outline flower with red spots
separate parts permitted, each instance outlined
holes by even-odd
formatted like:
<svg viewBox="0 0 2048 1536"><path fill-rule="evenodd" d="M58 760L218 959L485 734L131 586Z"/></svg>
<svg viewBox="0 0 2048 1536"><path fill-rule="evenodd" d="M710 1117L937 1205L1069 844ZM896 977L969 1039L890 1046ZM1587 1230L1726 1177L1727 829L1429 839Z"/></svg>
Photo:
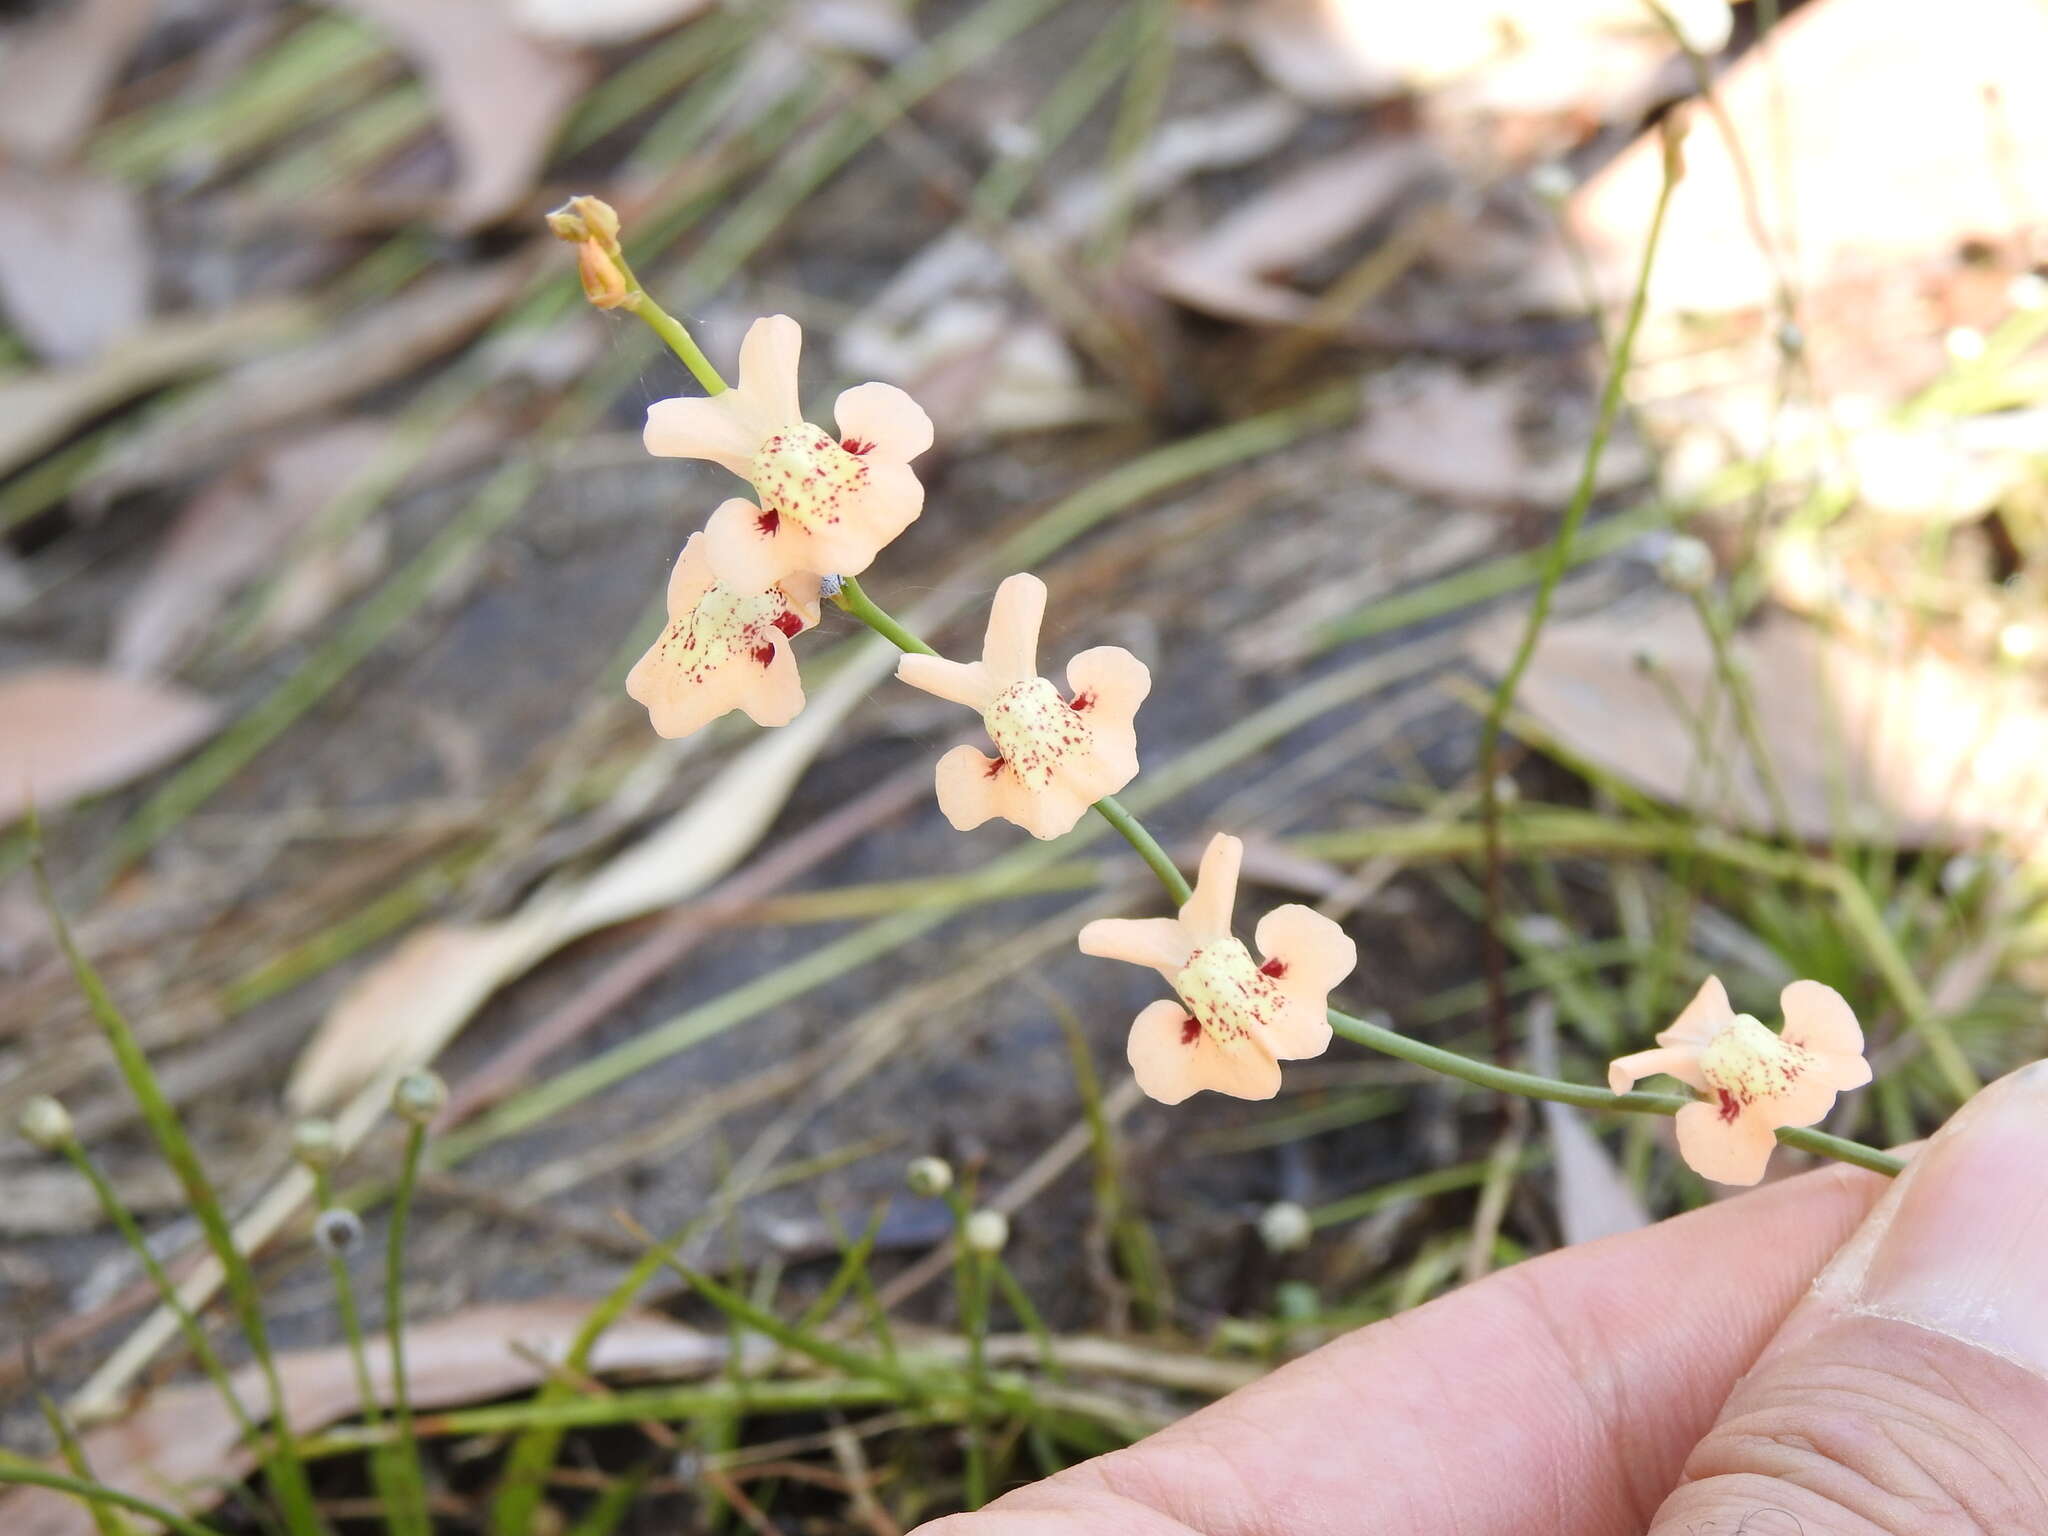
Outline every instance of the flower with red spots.
<svg viewBox="0 0 2048 1536"><path fill-rule="evenodd" d="M649 709L655 731L667 738L686 736L736 707L761 726L788 724L803 709L804 697L791 640L818 622L820 584L816 576L792 576L757 590L715 578L706 556L706 534L692 534L676 561L667 590L668 625L627 676L626 692Z"/></svg>
<svg viewBox="0 0 2048 1536"><path fill-rule="evenodd" d="M1776 1034L1752 1016L1734 1013L1719 978L1710 977L1673 1024L1657 1035L1657 1048L1614 1060L1608 1069L1611 1090L1625 1093L1642 1077L1661 1073L1675 1077L1708 1098L1681 1108L1675 1120L1679 1150L1686 1163L1705 1178L1731 1185L1753 1185L1761 1180L1780 1127L1812 1126L1828 1115L1839 1092L1861 1086L1872 1079L1860 1027L1847 1002L1835 990L1812 980L1794 981L1781 992L1784 1029Z"/></svg>
<svg viewBox="0 0 2048 1536"><path fill-rule="evenodd" d="M757 319L742 342L739 384L715 396L674 398L656 402L648 411L643 440L652 454L714 461L754 485L760 505L733 499L719 508L706 528L710 565L720 579L748 589L765 589L791 573L857 575L921 513L924 489L909 464L933 443L928 415L901 389L871 382L842 392L834 408L841 439L803 420L798 396L801 327L786 314Z"/></svg>
<svg viewBox="0 0 2048 1536"><path fill-rule="evenodd" d="M1082 928L1078 945L1084 953L1154 967L1170 982L1181 1001L1160 1000L1143 1009L1132 1026L1126 1051L1141 1091L1170 1105L1206 1088L1243 1099L1270 1099L1280 1087L1280 1061L1318 1056L1333 1037L1327 1016L1328 992L1356 967L1356 946L1335 922L1303 905L1275 907L1260 920L1254 935L1263 964L1230 931L1243 844L1235 837L1218 833L1207 846L1192 894L1175 918L1095 920Z"/></svg>
<svg viewBox="0 0 2048 1536"><path fill-rule="evenodd" d="M993 601L980 662L958 663L927 655L907 654L898 662L898 678L914 687L979 711L999 755L992 759L967 744L946 753L937 766L936 787L941 810L957 830L969 830L996 816L1010 821L1043 840L1069 832L1094 802L1123 788L1139 771L1133 716L1150 689L1150 670L1127 650L1110 645L1077 653L1067 668L1071 699L1037 671L1036 649L1046 601L1046 586L1035 576L1019 573L1000 583Z"/></svg>

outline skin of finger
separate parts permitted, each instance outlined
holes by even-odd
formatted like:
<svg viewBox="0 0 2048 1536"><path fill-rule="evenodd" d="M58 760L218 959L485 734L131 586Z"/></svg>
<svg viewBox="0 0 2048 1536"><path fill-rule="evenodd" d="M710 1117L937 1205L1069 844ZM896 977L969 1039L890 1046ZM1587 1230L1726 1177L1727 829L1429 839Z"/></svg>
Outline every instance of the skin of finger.
<svg viewBox="0 0 2048 1536"><path fill-rule="evenodd" d="M2025 1536L2048 1526L2048 1378L1960 1340L1891 1318L1851 1316L1804 1329L1797 1344L1771 1351L1768 1360L1738 1386L1717 1423L1684 1463L1682 1483L1660 1509L1650 1536L1689 1536L1706 1531L1803 1532L1805 1536Z"/></svg>
<svg viewBox="0 0 2048 1536"><path fill-rule="evenodd" d="M1392 1536L1525 1536L1529 1530L1571 1531L1577 1536L1636 1536L1645 1526L1733 1387L1828 1258L1874 1203L1884 1179L1838 1167L1786 1181L1651 1227L1521 1264L1414 1311L1351 1333L1137 1445L1007 1495L984 1511L927 1525L923 1536L1259 1536L1348 1536L1363 1529Z"/></svg>

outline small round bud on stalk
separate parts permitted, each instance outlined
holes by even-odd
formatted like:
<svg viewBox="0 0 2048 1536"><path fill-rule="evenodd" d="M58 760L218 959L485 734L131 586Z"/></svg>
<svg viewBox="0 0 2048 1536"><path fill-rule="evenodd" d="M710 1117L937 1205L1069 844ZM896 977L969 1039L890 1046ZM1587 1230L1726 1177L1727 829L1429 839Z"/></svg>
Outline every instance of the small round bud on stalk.
<svg viewBox="0 0 2048 1536"><path fill-rule="evenodd" d="M914 1159L908 1166L905 1175L906 1183L912 1194L931 1199L945 1194L953 1185L954 1175L950 1163L933 1155Z"/></svg>
<svg viewBox="0 0 2048 1536"><path fill-rule="evenodd" d="M297 1123L293 1130L293 1154L297 1161L311 1171L322 1171L332 1168L338 1159L340 1150L333 1122L321 1117L309 1117Z"/></svg>
<svg viewBox="0 0 2048 1536"><path fill-rule="evenodd" d="M1681 536L1671 540L1657 561L1657 574L1665 585L1678 592L1696 594L1705 591L1711 584L1715 575L1715 559L1707 544L1696 538Z"/></svg>
<svg viewBox="0 0 2048 1536"><path fill-rule="evenodd" d="M393 1091L392 1108L399 1116L414 1125L425 1126L436 1118L447 1102L447 1088L440 1076L426 1068L415 1068L399 1079Z"/></svg>
<svg viewBox="0 0 2048 1536"><path fill-rule="evenodd" d="M1257 1222L1258 1233L1265 1247L1275 1255L1297 1252L1306 1247L1312 1234L1312 1223L1308 1212L1299 1203L1283 1201L1268 1206L1260 1215Z"/></svg>
<svg viewBox="0 0 2048 1536"><path fill-rule="evenodd" d="M1009 1220L1001 1211L984 1208L975 1211L969 1215L962 1227L962 1240L968 1251L984 1256L993 1256L1001 1252L1009 1239Z"/></svg>
<svg viewBox="0 0 2048 1536"><path fill-rule="evenodd" d="M1797 323L1788 318L1780 322L1775 331L1775 341L1780 351L1787 357L1797 357L1805 352L1806 344L1805 332Z"/></svg>
<svg viewBox="0 0 2048 1536"><path fill-rule="evenodd" d="M361 1245L364 1235L363 1224L354 1211L334 1206L319 1212L314 1219L313 1233L316 1244L323 1253L331 1257L346 1257Z"/></svg>
<svg viewBox="0 0 2048 1536"><path fill-rule="evenodd" d="M62 1151L76 1140L74 1125L68 1110L55 1098L39 1094L28 1101L20 1114L19 1129L24 1138L40 1150L51 1152Z"/></svg>
<svg viewBox="0 0 2048 1536"><path fill-rule="evenodd" d="M1559 161L1543 161L1531 168L1527 174L1527 183L1531 191L1544 202L1555 205L1563 203L1574 191L1575 180L1570 170Z"/></svg>
<svg viewBox="0 0 2048 1536"><path fill-rule="evenodd" d="M1494 799L1497 805L1504 806L1514 805L1519 802L1520 796L1519 784L1510 773L1501 773L1494 779Z"/></svg>

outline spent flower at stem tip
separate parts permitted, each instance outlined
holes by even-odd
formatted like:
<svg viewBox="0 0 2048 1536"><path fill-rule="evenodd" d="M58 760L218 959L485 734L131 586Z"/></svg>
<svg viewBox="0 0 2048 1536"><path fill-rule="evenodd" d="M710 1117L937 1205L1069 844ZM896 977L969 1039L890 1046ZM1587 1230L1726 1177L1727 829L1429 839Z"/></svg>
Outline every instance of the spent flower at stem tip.
<svg viewBox="0 0 2048 1536"><path fill-rule="evenodd" d="M978 711L999 754L993 758L966 744L947 752L936 766L936 789L941 810L956 830L969 830L996 816L1005 819L1044 840L1069 832L1095 801L1118 792L1139 770L1133 717L1150 690L1150 670L1130 652L1114 645L1092 648L1074 656L1066 670L1071 697L1037 671L1038 640L1046 603L1046 587L1036 576L1020 573L1003 580L995 594L980 661L962 664L933 656L907 654L898 661L898 676L904 683Z"/></svg>
<svg viewBox="0 0 2048 1536"><path fill-rule="evenodd" d="M1656 1036L1657 1047L1612 1061L1608 1084L1615 1093L1627 1093L1643 1076L1670 1074L1707 1098L1680 1108L1675 1121L1679 1150L1685 1162L1705 1179L1745 1187L1761 1181L1779 1128L1813 1126L1829 1113L1839 1092L1861 1086L1872 1079L1860 1027L1847 1002L1833 989L1811 979L1795 981L1781 991L1784 1030L1776 1034L1751 1015L1735 1013L1720 980L1710 976L1674 1023Z"/></svg>
<svg viewBox="0 0 2048 1536"><path fill-rule="evenodd" d="M925 1156L913 1160L906 1169L905 1178L907 1186L913 1194L923 1198L933 1198L943 1195L952 1187L954 1176L951 1164L936 1156Z"/></svg>
<svg viewBox="0 0 2048 1536"><path fill-rule="evenodd" d="M579 277L587 300L595 307L608 310L630 305L636 289L625 267L620 242L620 218L614 209L601 199L579 195L547 215L546 221L551 231L559 238L577 247Z"/></svg>
<svg viewBox="0 0 2048 1536"><path fill-rule="evenodd" d="M992 1256L1001 1252L1007 1243L1010 1230L1008 1218L1003 1212L988 1208L974 1210L966 1219L961 1230L962 1240L969 1251L984 1256Z"/></svg>
<svg viewBox="0 0 2048 1536"><path fill-rule="evenodd" d="M448 1093L445 1081L436 1073L424 1067L412 1069L399 1078L393 1090L392 1107L401 1118L416 1126L427 1126L437 1117L447 1102Z"/></svg>
<svg viewBox="0 0 2048 1536"><path fill-rule="evenodd" d="M892 385L871 382L843 391L834 406L839 438L804 420L798 393L802 330L792 317L777 314L754 321L741 346L738 384L717 395L664 399L649 407L644 432L645 447L655 455L709 460L753 484L760 504L733 498L717 508L705 529L709 562L719 580L761 591L796 573L856 576L921 514L925 490L909 463L933 445L931 420L909 395Z"/></svg>
<svg viewBox="0 0 2048 1536"><path fill-rule="evenodd" d="M1261 962L1230 932L1243 843L1219 833L1208 844L1192 894L1175 918L1099 919L1084 925L1078 940L1083 953L1153 967L1172 985L1180 1001L1155 1001L1139 1014L1128 1037L1127 1054L1141 1091L1171 1105L1205 1088L1243 1099L1271 1099L1280 1087L1280 1060L1315 1057L1326 1049L1333 1035L1327 1016L1328 992L1356 967L1356 945L1335 922L1305 906L1290 903L1267 912L1254 931Z"/></svg>
<svg viewBox="0 0 2048 1536"><path fill-rule="evenodd" d="M37 1095L28 1100L21 1111L18 1124L23 1137L39 1150L50 1152L61 1151L75 1140L75 1130L72 1118L63 1104L50 1095Z"/></svg>

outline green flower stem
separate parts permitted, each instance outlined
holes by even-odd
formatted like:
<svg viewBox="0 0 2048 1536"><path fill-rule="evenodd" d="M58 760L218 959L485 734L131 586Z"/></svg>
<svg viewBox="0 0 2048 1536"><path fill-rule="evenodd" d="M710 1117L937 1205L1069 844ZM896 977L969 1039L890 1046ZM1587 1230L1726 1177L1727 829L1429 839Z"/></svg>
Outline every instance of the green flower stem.
<svg viewBox="0 0 2048 1536"><path fill-rule="evenodd" d="M414 1426L403 1347L405 1311L403 1287L405 1238L427 1134L426 1125L409 1122L401 1172L394 1192L387 1244L385 1282L385 1321L392 1376L392 1415L397 1431L399 1451L393 1466L402 1502L392 1521L394 1529L415 1536L427 1536L431 1529L425 1501L425 1484Z"/></svg>
<svg viewBox="0 0 2048 1536"><path fill-rule="evenodd" d="M628 293L621 307L636 315L684 364L709 397L725 393L729 386L684 325L667 312L644 288L621 252L613 257L628 286Z"/></svg>
<svg viewBox="0 0 2048 1536"><path fill-rule="evenodd" d="M69 1494L90 1505L96 1503L118 1506L155 1521L178 1536L222 1536L216 1528L185 1517L173 1510L120 1490L66 1474L57 1473L30 1462L15 1459L11 1454L0 1453L0 1485L15 1484L44 1487Z"/></svg>
<svg viewBox="0 0 2048 1536"><path fill-rule="evenodd" d="M348 1257L338 1250L324 1252L335 1292L337 1311L341 1322L361 1403L361 1416L365 1425L374 1430L380 1426L382 1417L370 1368L361 1317ZM400 1476L392 1465L390 1448L381 1446L369 1457L373 1485L384 1507L387 1528L393 1536L404 1536L401 1518L397 1512L400 1500ZM331 1172L323 1166L311 1169L315 1183L314 1209L318 1214L336 1207Z"/></svg>
<svg viewBox="0 0 2048 1536"><path fill-rule="evenodd" d="M1332 1008L1327 1014L1333 1030L1356 1043L1410 1063L1487 1089L1594 1110L1674 1115L1694 1099L1674 1095L1639 1092L1620 1093L1502 1067L1410 1038L1385 1027ZM1187 882L1153 836L1115 797L1106 797L1093 806L1137 851L1178 905L1192 894ZM1906 1164L1896 1155L1811 1129L1787 1127L1776 1131L1781 1143L1888 1175L1896 1175ZM938 654L872 601L850 578L835 601L848 613L907 652L930 655Z"/></svg>

